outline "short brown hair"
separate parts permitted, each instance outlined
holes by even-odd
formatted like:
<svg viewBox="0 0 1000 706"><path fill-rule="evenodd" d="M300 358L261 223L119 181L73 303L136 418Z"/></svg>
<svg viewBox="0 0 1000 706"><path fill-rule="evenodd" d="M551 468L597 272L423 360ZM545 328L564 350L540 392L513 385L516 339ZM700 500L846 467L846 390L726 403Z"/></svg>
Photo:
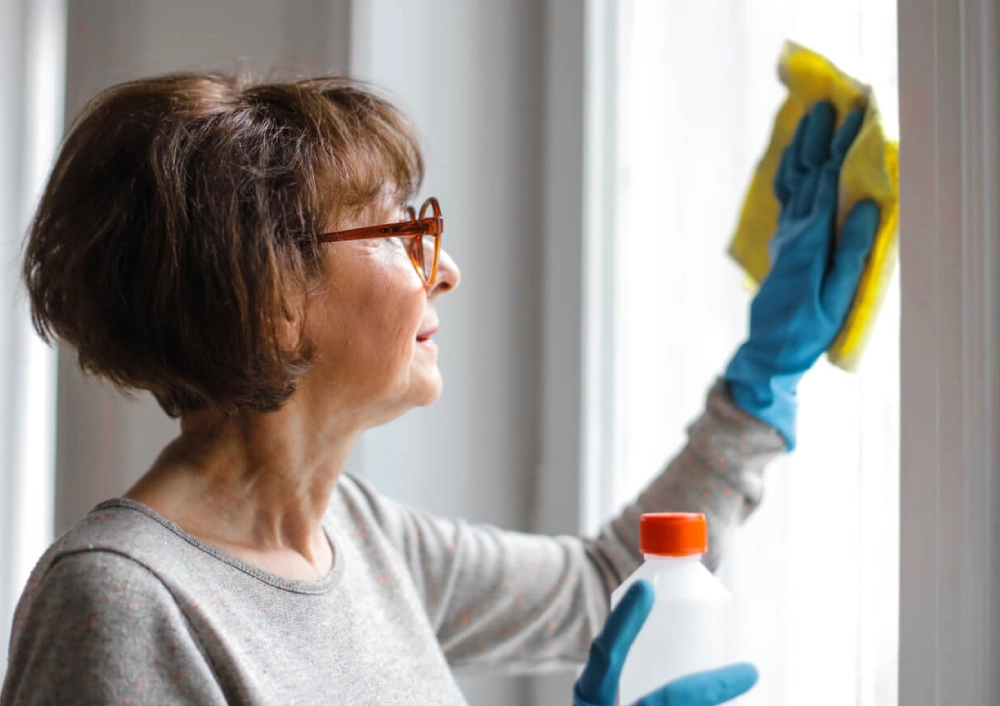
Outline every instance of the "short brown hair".
<svg viewBox="0 0 1000 706"><path fill-rule="evenodd" d="M109 379L121 390L149 389L171 417L208 406L227 413L276 410L291 394L313 356L304 342L291 351L279 336L279 320L290 311L290 297L309 297L323 270L316 235L349 210L358 211L387 197L407 202L417 191L423 174L422 154L410 124L396 108L365 85L339 78L253 84L242 78L210 74L176 74L120 84L101 92L82 111L65 140L29 231L23 267L35 328L48 343L59 337L76 347L81 370Z"/></svg>

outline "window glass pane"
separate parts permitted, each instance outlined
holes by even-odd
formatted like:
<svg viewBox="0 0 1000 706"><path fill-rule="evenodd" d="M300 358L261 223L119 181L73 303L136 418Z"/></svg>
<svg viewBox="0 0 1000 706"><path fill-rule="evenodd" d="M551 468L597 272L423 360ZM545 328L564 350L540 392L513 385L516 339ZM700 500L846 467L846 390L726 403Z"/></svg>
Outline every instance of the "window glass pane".
<svg viewBox="0 0 1000 706"><path fill-rule="evenodd" d="M897 136L896 21L894 0L759 0L695 3L678 0L625 0L618 4L617 173L613 190L616 215L616 426L613 431L617 504L634 495L684 443L684 428L701 410L707 388L744 336L750 295L737 268L725 254L749 177L764 149L784 90L775 75L781 43L788 37L825 54L850 73L873 85L890 134ZM894 704L896 700L896 640L898 541L898 281L893 284L859 375L849 375L821 361L800 386L799 449L769 468L764 506L748 523L720 572L742 604L739 642L746 654L760 665L764 678L749 704Z"/></svg>

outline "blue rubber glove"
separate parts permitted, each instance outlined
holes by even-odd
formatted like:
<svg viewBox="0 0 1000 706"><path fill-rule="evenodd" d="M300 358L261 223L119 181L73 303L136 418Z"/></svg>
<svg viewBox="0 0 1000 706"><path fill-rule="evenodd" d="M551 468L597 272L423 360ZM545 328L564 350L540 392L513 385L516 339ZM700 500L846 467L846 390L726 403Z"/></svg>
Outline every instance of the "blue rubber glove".
<svg viewBox="0 0 1000 706"><path fill-rule="evenodd" d="M609 617L600 635L593 641L588 661L574 688L574 706L615 706L620 675L627 654L653 606L654 590L649 581L641 580L631 586ZM758 673L754 665L743 663L689 675L673 681L641 699L631 706L716 706L745 693L757 683Z"/></svg>
<svg viewBox="0 0 1000 706"><path fill-rule="evenodd" d="M773 186L782 208L779 222L769 247L772 265L750 307L749 338L737 351L724 373L736 405L774 427L784 436L789 450L794 449L797 405L796 390L802 376L833 342L845 321L874 240L879 221L879 209L873 201L859 201L843 223L838 243L835 231L839 178L845 155L862 126L862 111L852 110L834 136L836 116L832 105L821 101L800 121L793 142L785 149Z"/></svg>

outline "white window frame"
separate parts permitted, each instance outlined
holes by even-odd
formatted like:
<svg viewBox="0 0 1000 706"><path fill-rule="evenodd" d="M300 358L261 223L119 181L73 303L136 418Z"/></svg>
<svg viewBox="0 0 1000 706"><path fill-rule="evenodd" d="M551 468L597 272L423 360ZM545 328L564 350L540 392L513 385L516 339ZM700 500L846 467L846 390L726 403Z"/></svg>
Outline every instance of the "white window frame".
<svg viewBox="0 0 1000 706"><path fill-rule="evenodd" d="M908 0L899 4L901 175L901 507L899 703L908 706L938 704L989 705L1000 689L1000 564L1000 308L1000 215L1000 137L1000 16L994 0ZM608 0L548 0L546 185L542 459L539 474L537 529L552 532L591 532L607 495L594 474L610 429L598 413L607 387L602 373L612 361L589 347L604 315L594 299L612 283L593 280L601 271L590 265L599 251L594 226L609 215L594 219L585 196L594 192L603 147L593 148L602 87L586 67L607 48L605 35L593 29ZM541 686L534 693L537 703L563 692Z"/></svg>
<svg viewBox="0 0 1000 706"><path fill-rule="evenodd" d="M34 564L53 539L56 387L56 352L35 335L19 270L22 241L53 160L62 130L66 21L66 0L18 0L0 9L4 25L0 30L0 46L4 59L0 82L7 94L0 102L0 231L0 308L0 456L0 677L5 670L11 622L16 604Z"/></svg>
<svg viewBox="0 0 1000 706"><path fill-rule="evenodd" d="M610 507L613 495L600 465L611 456L613 438L602 411L612 409L608 395L613 363L610 328L612 320L601 296L614 286L612 267L601 267L602 237L612 216L601 207L610 200L596 197L608 186L608 160L612 150L605 140L613 92L605 58L612 48L615 31L606 25L615 0L545 0L544 183L542 273L541 448L537 475L533 530L549 534L593 532ZM575 679L571 673L532 678L528 691L530 704L564 703Z"/></svg>
<svg viewBox="0 0 1000 706"><path fill-rule="evenodd" d="M536 530L547 532L593 532L613 505L612 485L603 470L613 459L612 385L614 360L612 296L615 274L608 239L614 217L605 194L612 186L614 147L608 137L613 116L614 74L605 58L613 53L615 38L613 0L547 0L546 107L544 232L542 438Z"/></svg>

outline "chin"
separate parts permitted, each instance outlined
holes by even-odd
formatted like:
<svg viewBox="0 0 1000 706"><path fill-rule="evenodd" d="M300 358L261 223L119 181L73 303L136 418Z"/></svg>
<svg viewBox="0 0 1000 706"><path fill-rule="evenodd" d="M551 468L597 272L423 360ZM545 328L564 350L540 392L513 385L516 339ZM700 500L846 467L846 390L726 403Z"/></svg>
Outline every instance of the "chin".
<svg viewBox="0 0 1000 706"><path fill-rule="evenodd" d="M435 370L434 374L422 382L419 390L415 396L415 406L427 406L433 403L440 397L443 386L443 382L439 373Z"/></svg>
<svg viewBox="0 0 1000 706"><path fill-rule="evenodd" d="M412 386L401 396L396 398L395 402L381 407L381 412L377 418L368 422L368 428L384 425L404 415L409 411L415 408L428 406L436 401L440 396L442 389L442 383L439 375L434 378L427 380L421 380L419 384Z"/></svg>

